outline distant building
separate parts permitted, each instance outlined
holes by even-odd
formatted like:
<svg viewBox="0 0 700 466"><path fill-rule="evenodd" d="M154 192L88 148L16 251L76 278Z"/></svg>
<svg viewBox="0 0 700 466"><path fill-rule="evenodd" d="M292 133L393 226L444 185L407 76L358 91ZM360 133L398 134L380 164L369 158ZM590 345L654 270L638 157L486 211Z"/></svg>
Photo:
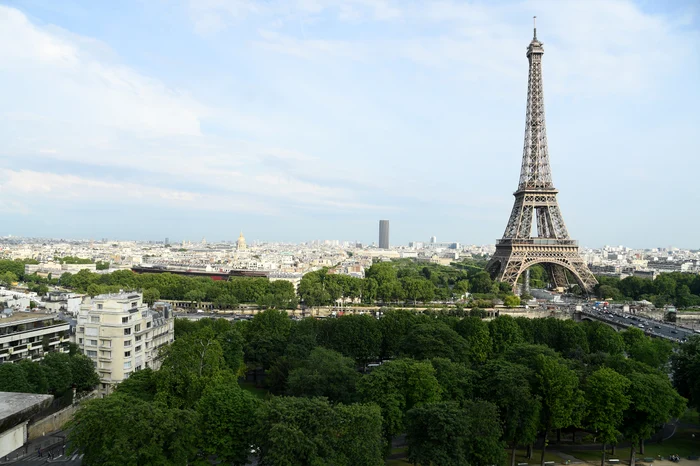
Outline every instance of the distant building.
<svg viewBox="0 0 700 466"><path fill-rule="evenodd" d="M69 323L59 319L57 315L44 313L24 312L13 313L5 310L0 315L0 363L15 362L24 359L35 361L42 359L45 353L51 351L67 352L67 347L70 339L69 330Z"/></svg>
<svg viewBox="0 0 700 466"><path fill-rule="evenodd" d="M389 249L390 245L389 240L389 220L380 220L379 225L379 243L378 247L381 249Z"/></svg>
<svg viewBox="0 0 700 466"><path fill-rule="evenodd" d="M437 239L436 236L431 236L430 241L431 244L433 244L437 243Z"/></svg>
<svg viewBox="0 0 700 466"><path fill-rule="evenodd" d="M74 293L70 292L53 291L48 293L43 302L44 307L48 310L55 313L63 312L72 316L77 316L82 300L82 295L78 295Z"/></svg>
<svg viewBox="0 0 700 466"><path fill-rule="evenodd" d="M156 303L155 308L161 307L162 311L150 310L143 302L142 294L134 292L107 294L84 298L78 317L77 331L75 336L76 342L83 353L93 360L101 380L101 394L108 394L112 392L115 385L127 378L135 371L147 368L158 369L161 361L157 358L159 347L174 341L174 319L169 305L164 303Z"/></svg>
<svg viewBox="0 0 700 466"><path fill-rule="evenodd" d="M236 250L238 251L242 251L246 249L247 248L246 243L246 241L243 235L242 230L237 241Z"/></svg>
<svg viewBox="0 0 700 466"><path fill-rule="evenodd" d="M170 244L169 239L170 238L166 237L164 242L165 246L168 246Z"/></svg>

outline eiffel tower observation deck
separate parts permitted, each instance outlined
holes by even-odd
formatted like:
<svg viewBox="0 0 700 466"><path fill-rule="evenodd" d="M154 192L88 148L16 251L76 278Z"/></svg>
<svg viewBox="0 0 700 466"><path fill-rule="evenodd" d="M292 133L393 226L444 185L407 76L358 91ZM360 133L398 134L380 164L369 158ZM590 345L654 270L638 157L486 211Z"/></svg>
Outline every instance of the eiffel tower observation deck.
<svg viewBox="0 0 700 466"><path fill-rule="evenodd" d="M527 49L529 68L525 132L522 162L518 188L514 194L515 202L503 236L496 244L496 251L486 268L494 279L510 283L515 293L520 275L533 265L542 264L546 269L552 287L567 287L571 278L586 292L590 293L597 282L580 255L577 241L570 238L557 201L557 191L553 184L549 159L545 119L542 72L543 43L538 40L535 26L533 38ZM533 237L533 219L536 227L536 233Z"/></svg>

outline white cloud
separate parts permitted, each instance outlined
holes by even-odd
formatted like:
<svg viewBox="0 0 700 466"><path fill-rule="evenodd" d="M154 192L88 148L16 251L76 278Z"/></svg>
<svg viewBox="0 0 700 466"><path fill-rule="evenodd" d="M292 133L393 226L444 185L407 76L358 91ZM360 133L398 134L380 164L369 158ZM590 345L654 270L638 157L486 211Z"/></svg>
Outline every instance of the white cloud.
<svg viewBox="0 0 700 466"><path fill-rule="evenodd" d="M23 112L38 113L45 117L77 124L87 121L91 124L132 132L142 137L153 137L200 134L200 119L207 115L207 109L181 91L170 88L160 81L150 78L122 65L103 61L103 56L93 56L89 48L84 47L86 42L70 41L76 37L68 33L50 32L31 23L24 14L15 9L0 5L0 69L2 86L13 91L3 98L5 110L15 107Z"/></svg>

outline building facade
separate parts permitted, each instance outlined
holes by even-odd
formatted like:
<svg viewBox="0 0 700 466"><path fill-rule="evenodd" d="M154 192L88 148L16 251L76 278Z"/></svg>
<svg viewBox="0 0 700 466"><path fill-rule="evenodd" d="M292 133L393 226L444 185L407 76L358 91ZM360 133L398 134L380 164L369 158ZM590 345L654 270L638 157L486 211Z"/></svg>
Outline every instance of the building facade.
<svg viewBox="0 0 700 466"><path fill-rule="evenodd" d="M379 225L379 249L389 249L389 220L380 220Z"/></svg>
<svg viewBox="0 0 700 466"><path fill-rule="evenodd" d="M158 354L159 348L174 341L174 319L169 305L162 306L160 311L150 310L143 302L142 294L133 292L121 293L97 295L93 298L85 297L80 308L75 339L82 352L93 360L101 380L101 391L102 395L111 393L116 385L135 371L147 368L158 369L160 365Z"/></svg>
<svg viewBox="0 0 700 466"><path fill-rule="evenodd" d="M24 359L35 361L41 360L46 352L53 351L68 352L67 347L70 340L69 329L69 323L59 319L57 315L31 312L9 313L3 312L0 321L0 363L15 362Z"/></svg>

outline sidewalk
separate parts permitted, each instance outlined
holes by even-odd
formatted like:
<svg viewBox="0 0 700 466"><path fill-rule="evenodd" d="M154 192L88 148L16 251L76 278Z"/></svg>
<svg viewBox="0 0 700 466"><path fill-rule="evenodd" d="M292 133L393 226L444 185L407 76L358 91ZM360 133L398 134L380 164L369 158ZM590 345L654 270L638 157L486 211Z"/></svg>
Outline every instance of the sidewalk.
<svg viewBox="0 0 700 466"><path fill-rule="evenodd" d="M45 436L29 441L22 447L12 452L5 457L0 458L0 464L5 464L12 463L18 459L23 459L37 457L40 448L42 451L42 456L48 459L47 455L49 450L57 456L62 453L65 442L66 432L60 430L51 433L47 433Z"/></svg>

